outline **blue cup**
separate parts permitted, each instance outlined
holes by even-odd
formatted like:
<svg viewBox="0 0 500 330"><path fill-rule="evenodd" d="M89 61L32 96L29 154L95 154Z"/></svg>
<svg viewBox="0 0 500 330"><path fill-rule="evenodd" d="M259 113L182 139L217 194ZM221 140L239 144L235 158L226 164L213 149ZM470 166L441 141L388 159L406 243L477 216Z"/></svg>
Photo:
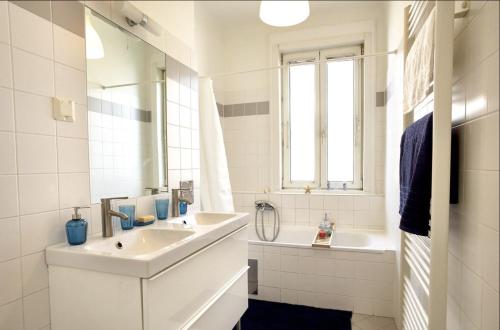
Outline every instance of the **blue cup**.
<svg viewBox="0 0 500 330"><path fill-rule="evenodd" d="M122 213L126 214L128 217L128 219L120 221L121 225L122 230L128 230L133 228L134 227L135 215L135 205L120 205L118 210Z"/></svg>
<svg viewBox="0 0 500 330"><path fill-rule="evenodd" d="M169 200L170 199L156 199L155 201L156 215L158 220L165 220L168 218Z"/></svg>

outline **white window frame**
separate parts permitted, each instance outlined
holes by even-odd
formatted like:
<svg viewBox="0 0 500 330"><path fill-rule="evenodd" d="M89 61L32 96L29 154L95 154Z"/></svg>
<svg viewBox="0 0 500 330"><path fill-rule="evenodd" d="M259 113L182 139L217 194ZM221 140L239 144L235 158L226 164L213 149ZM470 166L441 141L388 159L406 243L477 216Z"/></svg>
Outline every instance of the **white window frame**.
<svg viewBox="0 0 500 330"><path fill-rule="evenodd" d="M283 89L282 110L282 133L283 166L282 189L295 188L310 188L334 190L363 190L363 184L363 88L364 82L363 59L355 60L355 80L354 123L354 180L350 182L328 181L328 165L327 148L328 135L327 79L327 60L331 59L361 55L363 51L363 45L356 45L347 47L338 47L308 52L282 54L282 64L294 65L302 62L321 61L316 66L317 89L316 87L315 128L315 180L310 182L298 181L292 182L290 178L290 151L289 144L291 132L289 122L290 117L289 108L289 69L283 70L282 83Z"/></svg>
<svg viewBox="0 0 500 330"><path fill-rule="evenodd" d="M289 144L291 131L290 130L289 93L289 71L287 68L283 73L283 109L287 109L283 113L283 137L282 141L283 151L283 187L290 188L300 188L308 186L312 188L316 188L320 187L320 143L317 134L320 128L319 114L320 108L320 103L319 88L315 88L315 107L314 111L315 121L315 175L313 181L291 181L290 152L290 146ZM319 62L319 52L314 51L312 52L301 52L282 56L282 62L288 64L296 64L312 62ZM319 65L315 65L315 71L316 83L319 87Z"/></svg>

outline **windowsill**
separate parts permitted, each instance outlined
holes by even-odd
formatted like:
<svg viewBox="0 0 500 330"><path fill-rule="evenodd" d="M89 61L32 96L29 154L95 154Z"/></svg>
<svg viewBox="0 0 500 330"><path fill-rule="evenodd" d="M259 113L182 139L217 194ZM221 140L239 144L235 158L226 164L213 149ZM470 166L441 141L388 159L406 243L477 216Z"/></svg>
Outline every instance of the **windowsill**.
<svg viewBox="0 0 500 330"><path fill-rule="evenodd" d="M359 190L348 190L344 191L340 190L332 190L328 191L324 190L311 190L311 193L308 195L328 196L386 196L382 193L376 193ZM306 194L303 189L287 189L285 190L271 191L270 194L291 195L299 195ZM257 192L258 191L234 191L231 193L244 194L267 194L261 191Z"/></svg>

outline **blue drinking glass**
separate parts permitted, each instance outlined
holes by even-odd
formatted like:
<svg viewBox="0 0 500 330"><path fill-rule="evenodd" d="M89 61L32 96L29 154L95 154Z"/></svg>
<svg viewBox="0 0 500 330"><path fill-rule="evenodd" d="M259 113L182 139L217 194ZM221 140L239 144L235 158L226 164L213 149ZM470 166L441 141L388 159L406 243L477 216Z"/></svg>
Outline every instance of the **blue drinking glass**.
<svg viewBox="0 0 500 330"><path fill-rule="evenodd" d="M155 201L156 215L158 220L164 220L168 218L169 200L170 199L156 199Z"/></svg>
<svg viewBox="0 0 500 330"><path fill-rule="evenodd" d="M179 211L180 215L185 215L187 212L187 207L188 207L186 202L180 202L179 205Z"/></svg>
<svg viewBox="0 0 500 330"><path fill-rule="evenodd" d="M128 230L133 228L134 227L135 213L135 205L120 205L118 210L122 213L126 214L128 217L128 219L120 221L122 230Z"/></svg>

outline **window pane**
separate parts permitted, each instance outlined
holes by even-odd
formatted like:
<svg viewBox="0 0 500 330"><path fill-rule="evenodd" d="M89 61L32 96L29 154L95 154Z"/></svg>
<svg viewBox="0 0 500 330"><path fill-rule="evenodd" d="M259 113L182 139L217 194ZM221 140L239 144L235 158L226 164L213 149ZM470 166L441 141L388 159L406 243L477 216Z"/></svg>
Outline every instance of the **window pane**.
<svg viewBox="0 0 500 330"><path fill-rule="evenodd" d="M315 64L306 64L291 67L289 71L289 88L290 128L290 181L314 181L315 177L315 110L316 106L315 93L316 84L315 73Z"/></svg>
<svg viewBox="0 0 500 330"><path fill-rule="evenodd" d="M354 128L355 124L354 117L354 61L347 61L329 62L327 66L327 80L328 128L328 181L339 181L350 182L354 181Z"/></svg>

